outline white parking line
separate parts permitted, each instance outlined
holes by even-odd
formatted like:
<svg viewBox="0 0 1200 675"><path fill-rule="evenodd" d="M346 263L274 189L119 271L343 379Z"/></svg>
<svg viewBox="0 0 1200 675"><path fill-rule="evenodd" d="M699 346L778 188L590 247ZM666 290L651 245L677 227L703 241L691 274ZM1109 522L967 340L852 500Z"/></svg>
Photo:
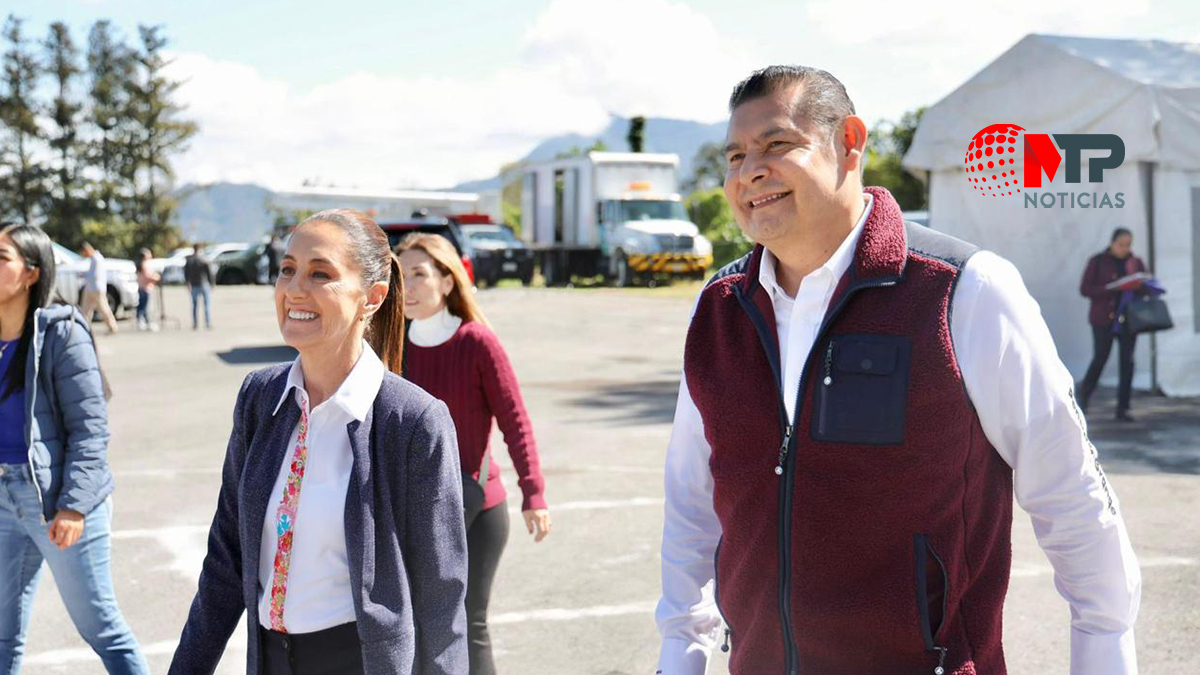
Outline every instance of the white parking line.
<svg viewBox="0 0 1200 675"><path fill-rule="evenodd" d="M489 620L490 625L507 625L537 622L554 622L633 615L652 615L656 608L656 601L618 605L605 605L577 608L555 608L493 614ZM76 662L93 660L97 657L90 648L70 648L43 652L27 656L24 663L42 666L59 666ZM1145 558L1140 561L1141 568L1200 566L1200 559L1166 556ZM1017 564L1012 571L1012 578L1028 578L1053 574L1053 569L1047 565ZM145 656L173 655L177 641L162 641L142 646ZM154 535L155 530L129 530L122 533L121 538L136 538ZM244 639L229 641L227 651L243 651ZM208 530L204 528L162 528L168 530Z"/></svg>
<svg viewBox="0 0 1200 675"><path fill-rule="evenodd" d="M660 506L666 501L662 498L655 498L640 497L631 499L615 500L602 500L567 502L550 505L551 513L567 511L600 510L617 509L631 507ZM510 507L509 514L517 514L521 512L519 507Z"/></svg>
<svg viewBox="0 0 1200 675"><path fill-rule="evenodd" d="M489 618L489 624L495 625L516 624L530 622L559 621L566 621L584 618L593 618L619 616L638 614L652 615L656 607L656 602L645 602L633 604L598 606L570 609L561 608L557 609L546 609L504 613L494 615Z"/></svg>
<svg viewBox="0 0 1200 675"><path fill-rule="evenodd" d="M31 655L23 659L24 664L49 667L64 666L72 663L98 661L97 654L90 648L86 647L51 650ZM173 655L179 641L171 640L141 645L143 655L148 657ZM244 653L245 649L245 638L240 639L231 638L226 648L226 652L233 651Z"/></svg>

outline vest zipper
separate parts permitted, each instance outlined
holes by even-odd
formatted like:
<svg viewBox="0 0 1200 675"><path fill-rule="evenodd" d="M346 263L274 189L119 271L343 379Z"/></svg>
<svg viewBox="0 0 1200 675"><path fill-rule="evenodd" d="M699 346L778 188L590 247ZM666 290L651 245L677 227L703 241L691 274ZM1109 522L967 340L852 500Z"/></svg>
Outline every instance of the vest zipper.
<svg viewBox="0 0 1200 675"><path fill-rule="evenodd" d="M784 468L792 435L793 428L790 424L786 424L782 443L778 453L778 462L774 471L777 476L782 476L784 472Z"/></svg>
<svg viewBox="0 0 1200 675"><path fill-rule="evenodd" d="M790 469L795 464L789 460L795 455L788 452L794 439L792 432L799 422L811 356L805 362L799 382L793 419L789 420L783 395L782 371L777 348L771 349L777 336L771 335L761 314L751 300L744 296L739 285L733 285L733 292L739 303L747 313L765 351L775 379L784 440L780 455L780 462L775 471L776 475L782 474L780 485L780 525L779 529L780 565L780 612L785 641L786 675L799 675L799 654L794 641L790 608L790 525L792 513L793 473ZM860 289L894 286L902 277L896 276L874 281L851 283L836 304L823 320L813 343L814 346L820 343L826 331L848 300Z"/></svg>
<svg viewBox="0 0 1200 675"><path fill-rule="evenodd" d="M824 364L825 374L823 384L827 387L832 385L832 367L834 344L832 340L828 344L826 351Z"/></svg>

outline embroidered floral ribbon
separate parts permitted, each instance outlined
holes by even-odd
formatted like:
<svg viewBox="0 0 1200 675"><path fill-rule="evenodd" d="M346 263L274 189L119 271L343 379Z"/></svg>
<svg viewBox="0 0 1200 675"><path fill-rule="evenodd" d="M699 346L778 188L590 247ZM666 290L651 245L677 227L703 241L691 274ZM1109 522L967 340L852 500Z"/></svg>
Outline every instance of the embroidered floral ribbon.
<svg viewBox="0 0 1200 675"><path fill-rule="evenodd" d="M307 458L308 400L302 394L300 398L301 414L298 437L289 473L277 511L277 532L278 540L272 579L270 607L270 620L273 631L287 633L283 620L284 605L287 591L287 580L292 549L294 528L301 486L303 480Z"/></svg>

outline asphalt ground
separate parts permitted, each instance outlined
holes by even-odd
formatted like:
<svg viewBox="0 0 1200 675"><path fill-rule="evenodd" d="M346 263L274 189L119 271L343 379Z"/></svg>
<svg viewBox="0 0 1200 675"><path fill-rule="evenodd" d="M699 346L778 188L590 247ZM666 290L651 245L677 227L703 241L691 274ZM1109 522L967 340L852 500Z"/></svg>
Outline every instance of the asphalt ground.
<svg viewBox="0 0 1200 675"><path fill-rule="evenodd" d="M652 611L658 595L662 500L661 472L678 385L686 326L695 286L653 290L499 288L480 292L480 301L513 360L538 438L555 529L547 540L536 546L520 525L514 475L498 434L493 443L509 487L513 529L495 584L491 610L497 665L502 674L652 674L659 649ZM183 321L158 333L137 333L127 318L118 336L98 335L99 349L115 393L110 409L113 436L109 458L116 478L113 567L118 598L156 673L165 673L194 593L214 506L235 395L246 372L292 357L279 339L268 287L219 287L214 294L214 331L191 331L185 294L179 287L166 289L167 310ZM1200 403L1139 396L1135 401L1136 425L1113 424L1111 392L1101 391L1093 401L1092 429L1143 565L1144 587L1137 637L1143 674L1195 675L1200 664ZM1034 541L1028 518L1018 512L1014 525L1014 566L1006 610L1005 639L1010 673L1067 673L1069 657L1069 607L1055 591L1050 567ZM49 574L44 573L32 613L25 674L103 674L99 661L73 629ZM236 631L217 673L244 673L244 632ZM727 672L718 651L709 672Z"/></svg>

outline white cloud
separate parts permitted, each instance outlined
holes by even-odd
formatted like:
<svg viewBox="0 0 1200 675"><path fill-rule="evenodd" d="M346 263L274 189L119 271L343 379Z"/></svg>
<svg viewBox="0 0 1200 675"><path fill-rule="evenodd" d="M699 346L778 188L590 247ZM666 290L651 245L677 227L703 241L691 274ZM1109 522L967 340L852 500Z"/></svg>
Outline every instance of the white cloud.
<svg viewBox="0 0 1200 675"><path fill-rule="evenodd" d="M1131 24L1152 15L1151 0L1125 0L1100 4L1094 0L993 0L927 0L916 3L901 3L890 0L817 0L806 6L811 28L830 44L834 54L853 54L841 60L846 64L844 77L860 111L867 117L897 118L905 109L937 102L1029 33L1114 37L1127 35ZM869 87L853 87L856 82Z"/></svg>
<svg viewBox="0 0 1200 675"><path fill-rule="evenodd" d="M250 66L192 54L177 54L171 74L186 81L179 94L202 129L189 152L175 164L180 181L247 180L278 188L295 186L307 177L370 188L439 187L494 174L502 164L519 158L541 139L566 132L595 133L607 123L609 113L666 116L703 120L721 119L729 86L753 67L749 49L726 43L710 21L681 3L668 0L611 0L601 3L578 0L554 0L526 33L519 62L485 76L399 78L359 71L308 91L298 91L283 81L269 79Z"/></svg>

